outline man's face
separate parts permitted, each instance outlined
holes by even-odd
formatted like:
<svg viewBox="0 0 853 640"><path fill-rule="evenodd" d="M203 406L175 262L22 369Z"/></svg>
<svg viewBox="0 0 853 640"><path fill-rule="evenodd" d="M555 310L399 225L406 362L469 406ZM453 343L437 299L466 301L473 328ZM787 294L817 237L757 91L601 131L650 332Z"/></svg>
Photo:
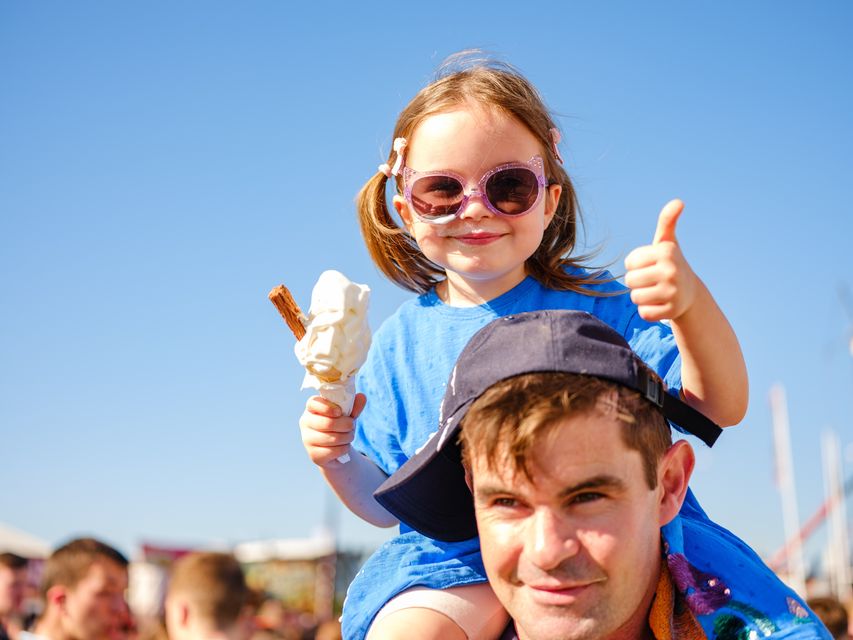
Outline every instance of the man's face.
<svg viewBox="0 0 853 640"><path fill-rule="evenodd" d="M123 626L127 609L124 595L128 584L127 570L112 560L104 559L93 563L85 577L75 586L66 592L63 620L66 632L77 640L115 640L123 635Z"/></svg>
<svg viewBox="0 0 853 640"><path fill-rule="evenodd" d="M533 481L505 467L491 471L482 456L472 455L471 472L482 554L491 586L516 623L520 637L525 640L608 638L620 634L638 638L644 629L660 570L661 489L650 490L644 477L640 453L626 447L619 433L624 426L611 414L597 413L573 417L558 425L538 445L531 469Z"/></svg>
<svg viewBox="0 0 853 640"><path fill-rule="evenodd" d="M0 617L9 615L19 611L22 603L26 581L26 568L15 569L5 566L0 566Z"/></svg>

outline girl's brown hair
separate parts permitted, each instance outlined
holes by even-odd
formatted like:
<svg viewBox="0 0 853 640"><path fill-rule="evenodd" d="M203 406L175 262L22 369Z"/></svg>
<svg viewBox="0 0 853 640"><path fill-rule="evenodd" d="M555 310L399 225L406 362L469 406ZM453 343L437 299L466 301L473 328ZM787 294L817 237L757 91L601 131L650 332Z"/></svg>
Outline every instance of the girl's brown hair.
<svg viewBox="0 0 853 640"><path fill-rule="evenodd" d="M420 91L400 113L391 139L410 138L418 125L428 117L467 103L495 109L514 118L528 128L541 145L549 184L561 184L562 191L555 215L545 231L540 246L526 262L526 272L546 286L558 290L572 290L595 295L584 286L600 281L601 272L584 275L566 273L566 267L578 267L587 256L570 257L576 243L580 215L575 188L554 152L550 130L557 127L537 90L518 70L508 64L478 57L462 52L451 57L440 67L435 80ZM426 292L445 277L445 271L422 253L411 234L399 225L388 209L386 198L387 176L378 171L361 189L356 199L361 230L373 261L388 278L402 287L418 293ZM402 177L396 179L397 192L402 194ZM393 164L394 158L389 154L388 164Z"/></svg>

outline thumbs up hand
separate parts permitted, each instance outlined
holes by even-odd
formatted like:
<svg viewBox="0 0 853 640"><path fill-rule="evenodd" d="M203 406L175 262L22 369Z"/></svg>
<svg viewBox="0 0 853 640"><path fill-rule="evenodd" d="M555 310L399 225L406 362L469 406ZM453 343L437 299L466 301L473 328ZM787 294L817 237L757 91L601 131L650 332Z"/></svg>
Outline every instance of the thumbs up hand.
<svg viewBox="0 0 853 640"><path fill-rule="evenodd" d="M625 284L631 291L631 299L638 306L639 314L644 320L653 321L678 319L690 308L696 298L699 280L690 267L679 248L675 232L677 222L684 208L684 203L677 199L667 203L660 212L652 244L636 248L625 258Z"/></svg>

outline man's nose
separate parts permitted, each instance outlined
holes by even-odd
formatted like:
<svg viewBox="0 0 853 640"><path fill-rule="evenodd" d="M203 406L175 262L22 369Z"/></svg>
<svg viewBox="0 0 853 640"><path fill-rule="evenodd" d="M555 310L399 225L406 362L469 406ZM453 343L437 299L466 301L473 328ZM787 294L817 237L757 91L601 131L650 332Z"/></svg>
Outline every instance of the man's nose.
<svg viewBox="0 0 853 640"><path fill-rule="evenodd" d="M555 568L567 559L577 554L580 548L575 529L559 514L550 509L540 509L532 516L526 535L524 549L528 560L542 570L550 570Z"/></svg>

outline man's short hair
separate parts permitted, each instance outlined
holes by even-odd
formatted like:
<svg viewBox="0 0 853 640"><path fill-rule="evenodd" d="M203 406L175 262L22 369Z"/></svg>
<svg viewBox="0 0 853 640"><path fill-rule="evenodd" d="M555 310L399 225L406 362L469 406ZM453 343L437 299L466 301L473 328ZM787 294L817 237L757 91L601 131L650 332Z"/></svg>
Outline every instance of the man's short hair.
<svg viewBox="0 0 853 640"><path fill-rule="evenodd" d="M168 590L168 596L179 595L187 599L198 615L220 630L228 629L236 622L249 600L250 595L241 566L232 554L209 552L195 552L182 557L174 564Z"/></svg>
<svg viewBox="0 0 853 640"><path fill-rule="evenodd" d="M670 429L660 410L636 392L600 378L577 374L548 372L526 374L503 380L492 386L472 404L463 421L460 436L464 464L470 468L473 456L483 456L488 468L495 469L507 466L531 479L530 464L539 445L552 429L568 418L606 411L623 423L622 438L628 448L639 452L642 458L645 478L650 489L657 487L657 465L672 442Z"/></svg>
<svg viewBox="0 0 853 640"><path fill-rule="evenodd" d="M0 554L0 567L5 567L12 570L19 570L27 567L28 563L28 559L12 552L4 552Z"/></svg>
<svg viewBox="0 0 853 640"><path fill-rule="evenodd" d="M128 565L128 560L121 552L101 541L90 537L85 537L72 540L55 550L46 561L44 571L41 590L44 597L50 588L56 585L61 585L73 588L86 576L91 566L96 562L104 560L115 563L125 569Z"/></svg>

